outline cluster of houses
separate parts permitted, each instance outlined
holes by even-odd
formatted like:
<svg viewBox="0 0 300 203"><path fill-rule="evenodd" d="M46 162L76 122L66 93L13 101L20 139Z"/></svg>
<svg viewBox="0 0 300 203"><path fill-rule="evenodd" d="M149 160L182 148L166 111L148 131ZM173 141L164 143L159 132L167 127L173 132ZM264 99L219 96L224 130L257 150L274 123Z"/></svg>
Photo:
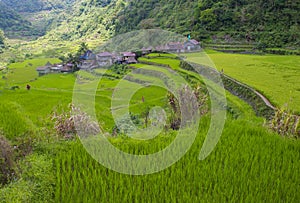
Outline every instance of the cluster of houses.
<svg viewBox="0 0 300 203"><path fill-rule="evenodd" d="M36 69L39 74L39 76L45 75L51 73L71 73L73 70L74 64L70 63L62 64L52 64L49 62L48 62L43 66L39 67Z"/></svg>
<svg viewBox="0 0 300 203"><path fill-rule="evenodd" d="M161 46L156 47L155 50L158 51L172 53L182 53L194 51L197 51L201 49L200 43L197 40L191 39L183 43L179 42L171 42Z"/></svg>
<svg viewBox="0 0 300 203"><path fill-rule="evenodd" d="M76 64L77 68L84 70L89 70L104 67L108 67L114 64L133 64L138 63L136 53L132 52L126 52L116 53L104 52L96 54L89 50L85 54L80 57L79 64ZM145 48L145 47L140 50L142 55L146 55L154 51L160 52L175 53L182 53L201 50L201 47L199 42L193 39L190 39L183 43L179 42L170 42L164 45L158 46L154 48L152 47ZM61 64L56 64L52 65L49 61L45 66L39 67L36 69L40 76L50 73L68 73L73 72L75 64L71 63Z"/></svg>
<svg viewBox="0 0 300 203"><path fill-rule="evenodd" d="M133 52L123 52L119 54L116 53L104 52L97 54L93 54L92 51L88 50L84 55L80 57L80 63L78 64L78 68L83 70L87 70L96 68L101 67L108 67L114 64L131 64L138 63L136 54Z"/></svg>

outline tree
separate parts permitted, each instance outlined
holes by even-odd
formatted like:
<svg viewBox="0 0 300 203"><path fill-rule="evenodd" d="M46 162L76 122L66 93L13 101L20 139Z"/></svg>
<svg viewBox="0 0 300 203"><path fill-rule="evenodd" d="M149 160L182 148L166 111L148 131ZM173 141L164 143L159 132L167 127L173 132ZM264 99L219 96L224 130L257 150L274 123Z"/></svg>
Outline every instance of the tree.
<svg viewBox="0 0 300 203"><path fill-rule="evenodd" d="M217 21L217 17L214 13L214 10L212 9L207 9L201 12L200 20L203 25L206 25L206 27L208 30L212 30L217 29L216 26Z"/></svg>
<svg viewBox="0 0 300 203"><path fill-rule="evenodd" d="M77 56L79 56L83 54L87 51L89 50L88 47L88 45L84 42L83 41L80 45L80 46L77 52Z"/></svg>
<svg viewBox="0 0 300 203"><path fill-rule="evenodd" d="M4 48L5 42L5 37L4 33L0 28L0 47L3 46Z"/></svg>

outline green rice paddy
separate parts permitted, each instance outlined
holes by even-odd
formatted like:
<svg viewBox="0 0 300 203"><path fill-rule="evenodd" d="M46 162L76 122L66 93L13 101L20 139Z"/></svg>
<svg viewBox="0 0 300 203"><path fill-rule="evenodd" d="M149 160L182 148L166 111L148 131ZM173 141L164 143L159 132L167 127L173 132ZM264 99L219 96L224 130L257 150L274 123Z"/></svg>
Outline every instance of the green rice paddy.
<svg viewBox="0 0 300 203"><path fill-rule="evenodd" d="M208 51L207 53L218 70L223 70L224 73L248 85L253 87L266 96L275 106L288 108L296 112L300 112L300 61L300 57L298 56L260 55L229 54L212 51ZM188 61L196 62L201 62L201 57L196 53L191 54L186 54Z"/></svg>
<svg viewBox="0 0 300 203"><path fill-rule="evenodd" d="M17 144L20 137L31 137L33 144L33 153L17 163L23 172L9 184L0 189L0 202L230 202L298 202L300 198L299 188L300 172L300 141L283 137L271 132L264 126L264 119L256 117L250 106L236 97L226 92L229 110L225 126L221 138L213 152L207 159L200 161L198 157L210 123L210 116L206 115L201 118L196 140L185 156L175 164L163 171L148 175L138 176L121 174L106 168L94 160L86 151L78 139L66 141L58 137L53 129L54 124L50 117L55 112L66 110L68 105L72 102L73 89L77 75L81 94L88 93L93 82L98 82L105 70L96 70L97 74L84 72L79 72L74 75L51 74L41 77L37 77L34 66L42 65L49 60L56 63L56 59L40 59L36 61L26 61L21 64L15 64L11 66L14 72L9 74L9 85L18 84L22 89L11 90L3 88L0 91L0 129L12 144ZM115 124L111 112L111 106L114 93L120 82L124 95L129 94L131 89L140 88L130 97L129 110L136 115L141 114L149 107L160 106L164 109L167 105L166 90L154 85L145 85L142 81L154 84L159 83L157 77L134 72L129 73L130 78L114 79L107 77L102 77L97 87L95 98L97 118L103 129L110 133ZM274 95L270 99L277 104L282 105L285 101L273 93L272 88L259 81L259 78L269 79L288 99L288 93L283 91L283 84L290 84L284 87L292 92L297 85L295 78L291 76L290 81L282 83L283 79L271 79L265 71L273 71L275 75L280 74L292 74L298 67L294 57L277 59L273 56L235 56L245 60L239 68L244 64L245 73L237 69L238 63L225 54L210 52L210 56L221 71L222 67L225 73L259 89L268 96ZM110 142L119 149L134 154L150 154L164 147L172 141L176 135L176 131L162 131L155 139L144 141L138 141L125 136L109 137ZM191 72L180 69L178 60L168 58L158 59L142 59L165 64L169 64L172 69L179 71L180 75L192 77L202 84L201 77L197 77ZM137 69L150 70L160 73L167 74L167 69L153 65L136 64ZM24 90L27 82L33 87L30 91ZM189 55L189 60L197 60L197 56ZM298 111L296 103L290 103L291 107ZM287 68L286 72L276 69L276 67ZM18 70L29 69L23 75ZM257 64L251 68L246 64ZM30 63L35 65L26 67Z"/></svg>

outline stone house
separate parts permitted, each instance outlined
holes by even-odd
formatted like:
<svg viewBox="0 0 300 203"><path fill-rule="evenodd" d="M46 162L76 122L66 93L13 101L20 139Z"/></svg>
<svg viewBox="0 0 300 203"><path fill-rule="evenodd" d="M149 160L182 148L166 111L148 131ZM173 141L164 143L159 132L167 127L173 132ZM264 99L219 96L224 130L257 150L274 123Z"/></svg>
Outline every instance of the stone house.
<svg viewBox="0 0 300 203"><path fill-rule="evenodd" d="M103 52L96 55L96 56L98 64L100 67L111 66L113 63L113 54L108 52Z"/></svg>
<svg viewBox="0 0 300 203"><path fill-rule="evenodd" d="M39 76L42 76L47 74L51 72L51 70L52 64L49 62L48 61L45 65L45 66L38 67L36 70L38 72Z"/></svg>
<svg viewBox="0 0 300 203"><path fill-rule="evenodd" d="M200 43L196 40L192 39L187 41L184 43L184 50L188 52L191 51L196 51L201 49Z"/></svg>

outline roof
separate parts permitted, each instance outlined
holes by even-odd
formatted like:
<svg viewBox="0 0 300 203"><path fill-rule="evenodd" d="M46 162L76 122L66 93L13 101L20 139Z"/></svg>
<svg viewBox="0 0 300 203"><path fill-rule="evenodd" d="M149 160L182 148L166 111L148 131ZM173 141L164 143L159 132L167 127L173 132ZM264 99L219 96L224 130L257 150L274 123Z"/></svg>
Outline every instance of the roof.
<svg viewBox="0 0 300 203"><path fill-rule="evenodd" d="M42 66L40 67L39 67L35 70L39 71L43 71L51 68L48 66Z"/></svg>
<svg viewBox="0 0 300 203"><path fill-rule="evenodd" d="M108 52L104 52L100 53L96 56L103 57L109 57L114 56L110 53Z"/></svg>
<svg viewBox="0 0 300 203"><path fill-rule="evenodd" d="M90 50L88 50L83 54L85 55L80 56L80 59L89 60L90 59L94 59L95 58L95 54L92 54L94 53Z"/></svg>
<svg viewBox="0 0 300 203"><path fill-rule="evenodd" d="M197 40L193 39L190 39L192 40L188 40L195 45L199 45L200 44Z"/></svg>
<svg viewBox="0 0 300 203"><path fill-rule="evenodd" d="M129 52L122 52L121 54L125 57L134 57L137 55L135 53Z"/></svg>
<svg viewBox="0 0 300 203"><path fill-rule="evenodd" d="M61 68L62 67L54 66L50 68L52 69L50 70L60 70Z"/></svg>
<svg viewBox="0 0 300 203"><path fill-rule="evenodd" d="M147 48L143 47L141 50L144 51L150 51L154 48L151 47L149 47Z"/></svg>
<svg viewBox="0 0 300 203"><path fill-rule="evenodd" d="M128 63L137 63L138 61L133 57L129 57L127 60Z"/></svg>
<svg viewBox="0 0 300 203"><path fill-rule="evenodd" d="M166 47L169 47L167 49L173 50L176 49L183 49L183 44L180 42L172 42L168 43Z"/></svg>
<svg viewBox="0 0 300 203"><path fill-rule="evenodd" d="M168 45L182 45L182 43L180 42L169 42Z"/></svg>
<svg viewBox="0 0 300 203"><path fill-rule="evenodd" d="M49 66L49 67L53 65L48 61L45 65L45 66Z"/></svg>
<svg viewBox="0 0 300 203"><path fill-rule="evenodd" d="M66 65L61 69L61 72L71 72L72 70L72 68Z"/></svg>

